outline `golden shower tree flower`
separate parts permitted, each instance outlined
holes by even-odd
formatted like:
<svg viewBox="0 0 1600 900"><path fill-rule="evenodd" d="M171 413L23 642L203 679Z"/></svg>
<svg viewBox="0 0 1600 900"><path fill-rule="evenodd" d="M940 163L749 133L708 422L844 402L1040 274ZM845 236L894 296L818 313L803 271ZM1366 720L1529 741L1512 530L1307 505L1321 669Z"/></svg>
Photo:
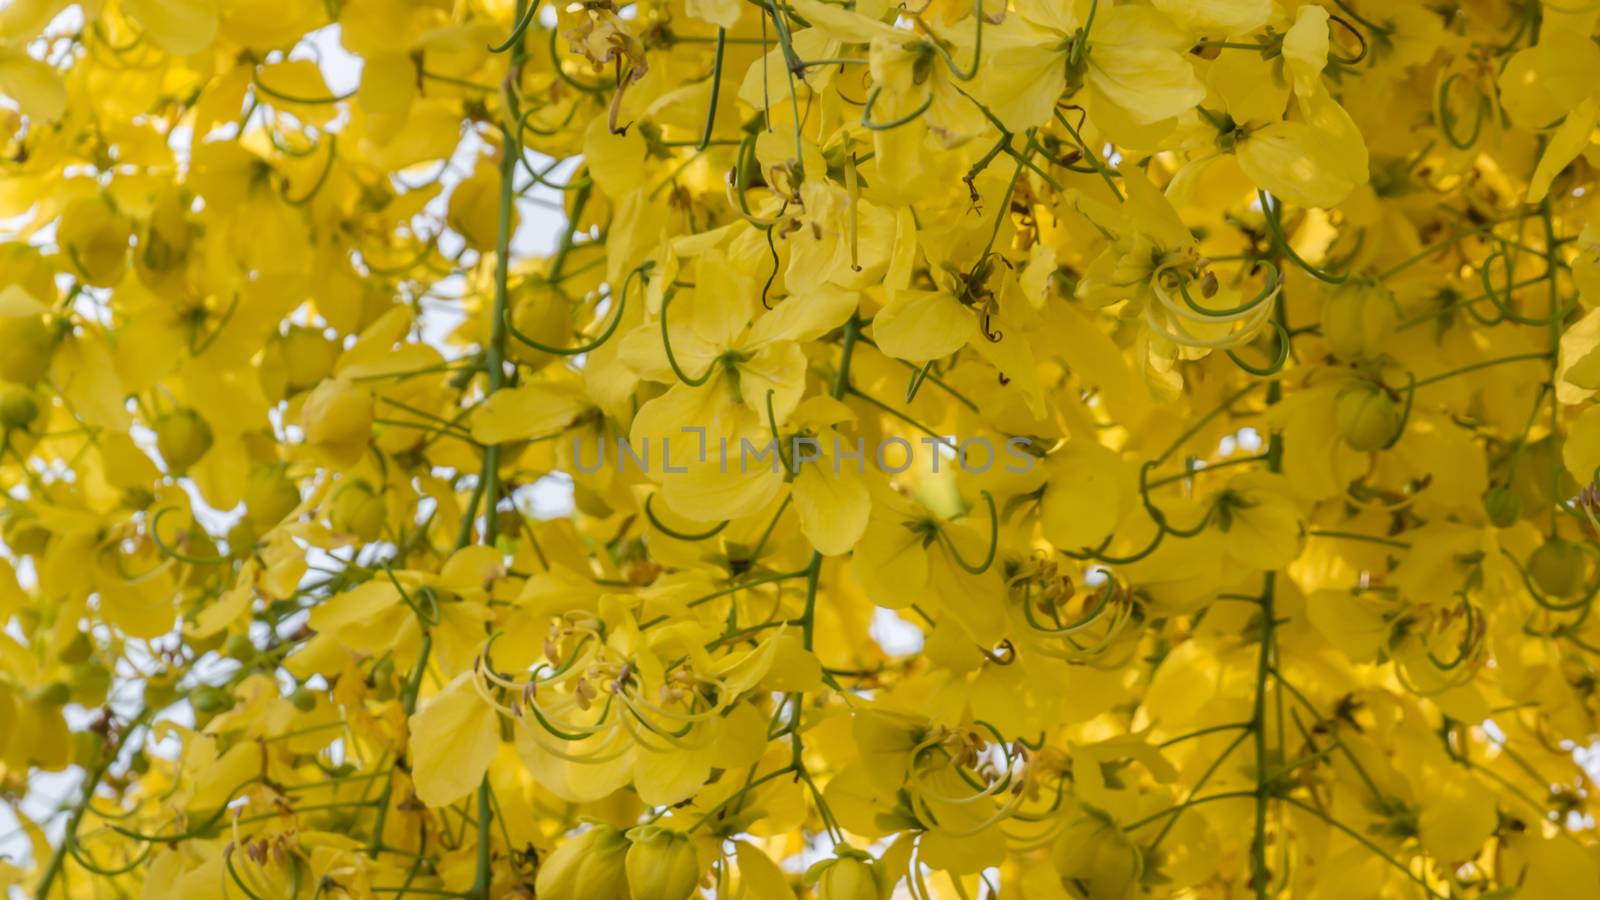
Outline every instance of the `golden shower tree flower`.
<svg viewBox="0 0 1600 900"><path fill-rule="evenodd" d="M1599 10L1579 3L1178 0L732 0L411 3L392 0L12 0L0 9L0 890L41 900L97 897L820 898L1600 897L1594 781L1600 734L1600 601Z"/></svg>

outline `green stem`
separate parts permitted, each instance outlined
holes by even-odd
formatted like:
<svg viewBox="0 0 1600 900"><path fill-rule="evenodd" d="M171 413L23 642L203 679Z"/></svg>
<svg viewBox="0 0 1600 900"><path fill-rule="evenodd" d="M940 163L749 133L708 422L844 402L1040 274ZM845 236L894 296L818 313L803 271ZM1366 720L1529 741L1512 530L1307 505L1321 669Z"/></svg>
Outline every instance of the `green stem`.
<svg viewBox="0 0 1600 900"><path fill-rule="evenodd" d="M1559 312L1560 300L1556 274L1558 263L1556 238L1552 219L1550 199L1548 195L1541 204L1540 215L1544 231L1546 250L1546 274L1549 280L1548 293L1549 312L1548 319L1548 349L1546 353L1550 366L1545 385L1550 405L1552 496L1557 502L1552 503L1550 513L1550 538L1558 537L1558 514L1559 500L1563 497L1562 478L1564 467L1561 443L1560 410L1555 383L1558 372L1561 334L1564 317Z"/></svg>
<svg viewBox="0 0 1600 900"><path fill-rule="evenodd" d="M1492 367L1516 362L1551 359L1555 355L1550 351L1516 354L1478 362L1418 380L1409 389L1413 391L1419 388L1446 380L1457 376ZM1559 322L1556 326L1559 341Z"/></svg>
<svg viewBox="0 0 1600 900"><path fill-rule="evenodd" d="M1416 874L1410 867L1396 859L1364 835L1312 805L1292 797L1283 797L1284 801L1324 822L1352 839L1421 886L1428 897L1439 897L1443 896L1434 891L1425 878Z"/></svg>
<svg viewBox="0 0 1600 900"><path fill-rule="evenodd" d="M491 858L491 843L489 833L491 820L489 783L487 773L477 789L478 810L476 825L477 832L476 853L476 865L474 883L470 893L472 897L486 899L489 895L489 889L492 879L490 864Z"/></svg>
<svg viewBox="0 0 1600 900"><path fill-rule="evenodd" d="M1307 536L1360 541L1401 549L1410 549L1412 545L1408 542L1392 539L1378 537L1355 532L1317 529L1307 530Z"/></svg>
<svg viewBox="0 0 1600 900"><path fill-rule="evenodd" d="M1176 824L1182 812L1199 793L1232 754L1252 734L1246 724L1240 734L1236 736L1218 756L1214 758L1189 792L1189 798L1174 811L1149 845L1149 852L1154 853ZM1254 797L1253 792L1240 792L1245 796ZM1133 831L1131 825L1128 830Z"/></svg>
<svg viewBox="0 0 1600 900"><path fill-rule="evenodd" d="M1157 466L1167 461L1172 454L1206 427L1217 417L1231 410L1233 404L1260 385L1263 382L1251 382L1224 399L1222 403L1203 416L1174 440L1154 461Z"/></svg>
<svg viewBox="0 0 1600 900"><path fill-rule="evenodd" d="M1252 881L1257 897L1263 900L1268 896L1269 875L1266 862L1266 820L1269 803L1271 782L1266 776L1268 753L1266 734L1266 701L1271 659L1275 638L1275 615L1274 606L1276 571L1265 574L1265 587L1261 597L1262 638L1257 663L1256 687L1252 711L1251 728L1255 758L1255 805L1254 836L1251 843Z"/></svg>
<svg viewBox="0 0 1600 900"><path fill-rule="evenodd" d="M1257 662L1255 691L1250 726L1254 749L1255 789L1255 811L1251 855L1252 883L1258 900L1266 900L1269 894L1270 876L1267 866L1267 814L1271 799L1271 781L1267 776L1268 757L1266 711L1267 694L1273 666L1277 620L1275 609L1276 571L1265 573L1259 616L1262 631ZM1281 433L1273 433L1269 439L1267 454L1268 470L1275 473L1282 470L1283 440ZM1269 408L1281 400L1282 387L1277 381L1268 385L1267 404ZM1284 312L1281 303L1277 311L1280 323Z"/></svg>
<svg viewBox="0 0 1600 900"><path fill-rule="evenodd" d="M837 830L819 792L804 767L800 737L803 694L797 692L790 695L791 713L788 727L793 747L792 767L808 785L822 815L825 825L831 833ZM820 552L814 551L804 574L807 582L804 608L800 619L803 646L808 652L814 647L815 627L815 612L821 569L824 558ZM831 390L831 396L836 400L842 399L850 389L850 370L852 358L862 324L857 314L853 312L845 327L840 361Z"/></svg>
<svg viewBox="0 0 1600 900"><path fill-rule="evenodd" d="M1133 831L1169 816L1173 816L1196 806L1218 801L1250 798L1254 796L1254 791L1238 790L1189 799L1183 802L1125 825L1122 829L1125 833Z"/></svg>
<svg viewBox="0 0 1600 900"><path fill-rule="evenodd" d="M1245 722L1234 722L1202 728L1164 741L1156 746L1163 749L1181 743L1211 734L1249 728L1251 723Z"/></svg>
<svg viewBox="0 0 1600 900"><path fill-rule="evenodd" d="M422 639L422 643L417 662L406 683L401 697L402 707L408 719L415 710L422 677L425 671L431 652L431 633L425 630ZM375 858L384 849L383 835L394 784L391 776L375 803L377 809L368 856ZM392 769L388 774L392 776Z"/></svg>
<svg viewBox="0 0 1600 900"><path fill-rule="evenodd" d="M35 892L36 900L47 900L54 881L62 873L66 855L76 838L76 833L100 783L132 733L142 724L146 713L142 713L129 723L106 753L104 760L92 770L86 772L79 801L71 810L60 841L54 850L41 876Z"/></svg>
<svg viewBox="0 0 1600 900"><path fill-rule="evenodd" d="M505 381L506 332L509 286L510 247L516 196L515 179L516 166L522 155L520 136L506 126L502 128L503 137L494 299L490 345L486 350L486 397L501 389ZM478 803L475 876L470 896L487 900L492 882L490 825L491 821L489 780L486 772L477 790ZM499 501L499 445L485 447L480 484L487 499L482 543L491 547L495 545L498 534L497 506ZM550 275L557 278L573 243L574 225L589 192L586 186L575 197L575 214L551 264ZM525 56L525 45L518 39L512 47L509 68L512 79L519 75ZM529 14L527 0L516 0L516 18L522 22ZM520 120L514 94L508 93L510 123Z"/></svg>

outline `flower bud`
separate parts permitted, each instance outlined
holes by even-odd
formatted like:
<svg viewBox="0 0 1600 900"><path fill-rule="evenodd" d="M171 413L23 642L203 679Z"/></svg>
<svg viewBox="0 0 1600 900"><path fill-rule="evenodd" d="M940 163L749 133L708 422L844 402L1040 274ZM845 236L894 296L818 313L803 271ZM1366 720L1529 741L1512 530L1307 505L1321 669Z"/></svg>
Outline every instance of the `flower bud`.
<svg viewBox="0 0 1600 900"><path fill-rule="evenodd" d="M17 383L0 383L0 429L27 429L39 415L39 405L32 390Z"/></svg>
<svg viewBox="0 0 1600 900"><path fill-rule="evenodd" d="M201 636L197 635L189 638L188 643L197 656L220 650L223 646L227 638L226 632L220 631L207 635Z"/></svg>
<svg viewBox="0 0 1600 900"><path fill-rule="evenodd" d="M155 422L153 427L157 438L157 448L171 473L181 473L200 460L211 447L214 440L212 431L207 422L193 409L183 408L162 415Z"/></svg>
<svg viewBox="0 0 1600 900"><path fill-rule="evenodd" d="M1489 522L1499 528L1509 527L1518 521L1522 514L1522 503L1520 495L1509 485L1498 485L1488 490L1484 496L1484 506Z"/></svg>
<svg viewBox="0 0 1600 900"><path fill-rule="evenodd" d="M806 873L805 882L815 883L818 900L880 900L885 895L884 884L876 862L863 854L842 848L835 858L819 862Z"/></svg>
<svg viewBox="0 0 1600 900"><path fill-rule="evenodd" d="M1569 597L1579 594L1584 588L1586 577L1585 551L1578 544L1554 536L1536 549L1527 561L1527 572L1539 590L1552 597Z"/></svg>
<svg viewBox="0 0 1600 900"><path fill-rule="evenodd" d="M98 767L109 749L105 740L102 736L88 730L70 732L71 760L75 763L92 769Z"/></svg>
<svg viewBox="0 0 1600 900"><path fill-rule="evenodd" d="M335 494L329 519L337 531L352 535L365 542L375 540L381 533L387 517L387 508L384 499L365 481L357 480L343 485Z"/></svg>
<svg viewBox="0 0 1600 900"><path fill-rule="evenodd" d="M1160 252L1153 239L1142 232L1137 232L1130 246L1117 259L1110 279L1113 284L1121 286L1140 286L1149 281L1156 267L1156 259Z"/></svg>
<svg viewBox="0 0 1600 900"><path fill-rule="evenodd" d="M1359 382L1341 391L1336 401L1335 420L1340 437L1354 450L1365 452L1383 449L1398 436L1402 423L1401 411L1393 398L1379 386L1368 382Z"/></svg>
<svg viewBox="0 0 1600 900"><path fill-rule="evenodd" d="M570 303L557 292L541 287L527 292L515 306L512 315L512 323L518 332L546 346L560 347L571 344L573 326ZM508 341L508 354L515 360L538 370L555 359L553 355L519 341Z"/></svg>
<svg viewBox="0 0 1600 900"><path fill-rule="evenodd" d="M1394 330L1397 319L1394 302L1388 292L1370 284L1334 290L1328 297L1323 307L1321 326L1322 333L1330 348L1337 356L1347 359L1364 359L1377 355L1383 342Z"/></svg>
<svg viewBox="0 0 1600 900"><path fill-rule="evenodd" d="M1051 860L1060 878L1080 884L1087 897L1125 897L1137 886L1141 864L1141 850L1113 824L1094 814L1085 814L1073 822L1061 833L1052 850Z"/></svg>
<svg viewBox="0 0 1600 900"><path fill-rule="evenodd" d="M330 378L317 386L305 400L301 414L301 422L307 444L329 463L343 468L354 464L366 449L370 435L374 410L372 393L351 381Z"/></svg>
<svg viewBox="0 0 1600 900"><path fill-rule="evenodd" d="M269 525L279 523L298 506L301 499L299 490L281 466L271 465L258 465L252 469L245 485L243 495L248 517L256 522Z"/></svg>
<svg viewBox="0 0 1600 900"><path fill-rule="evenodd" d="M542 900L581 900L627 896L625 862L630 843L621 830L609 825L595 824L582 834L560 844L540 865L535 882L536 894Z"/></svg>
<svg viewBox="0 0 1600 900"><path fill-rule="evenodd" d="M189 695L190 703L198 713L207 714L214 714L224 712L231 709L235 704L235 700L230 691L225 688L206 684L201 684L193 689Z"/></svg>
<svg viewBox="0 0 1600 900"><path fill-rule="evenodd" d="M177 685L178 676L170 673L160 673L145 680L143 700L147 708L161 708L179 700Z"/></svg>
<svg viewBox="0 0 1600 900"><path fill-rule="evenodd" d="M174 186L161 190L140 231L134 259L135 270L142 282L155 293L184 291L185 271L198 230L189 220L189 210L184 194Z"/></svg>
<svg viewBox="0 0 1600 900"><path fill-rule="evenodd" d="M71 665L83 662L89 659L92 655L94 646L87 633L81 632L74 632L73 636L58 653L58 659L63 663Z"/></svg>
<svg viewBox="0 0 1600 900"><path fill-rule="evenodd" d="M647 824L630 832L633 843L626 853L625 867L631 900L686 900L693 895L702 875L699 853L691 839L685 834Z"/></svg>
<svg viewBox="0 0 1600 900"><path fill-rule="evenodd" d="M114 287L121 281L126 272L129 249L133 234L132 222L115 209L106 198L99 196L84 196L68 203L63 210L57 230L57 242L84 282L95 287Z"/></svg>
<svg viewBox="0 0 1600 900"><path fill-rule="evenodd" d="M258 652L253 642L245 634L233 633L228 635L223 647L223 654L229 658L243 662L254 659Z"/></svg>
<svg viewBox="0 0 1600 900"><path fill-rule="evenodd" d="M56 337L42 315L0 316L0 379L31 386L48 372L56 344Z"/></svg>
<svg viewBox="0 0 1600 900"><path fill-rule="evenodd" d="M41 525L35 516L13 516L0 517L0 535L9 549L18 555L36 556L41 554L47 549L52 533Z"/></svg>
<svg viewBox="0 0 1600 900"><path fill-rule="evenodd" d="M70 666L68 670L68 683L71 693L71 701L83 706L90 707L101 704L108 694L111 684L111 676L109 671L98 663L85 662Z"/></svg>
<svg viewBox="0 0 1600 900"><path fill-rule="evenodd" d="M341 351L340 345L319 329L293 324L282 339L282 348L286 382L289 389L296 392L315 386L331 373Z"/></svg>
<svg viewBox="0 0 1600 900"><path fill-rule="evenodd" d="M239 558L245 557L258 543L260 535L256 522L248 515L241 518L233 524L225 535L230 555Z"/></svg>
<svg viewBox="0 0 1600 900"><path fill-rule="evenodd" d="M155 502L155 496L147 489L136 485L125 489L122 494L121 501L122 506L130 510L142 510L146 509Z"/></svg>
<svg viewBox="0 0 1600 900"><path fill-rule="evenodd" d="M49 706L62 706L71 701L71 692L70 685L61 681L54 681L36 689L32 693L31 700Z"/></svg>
<svg viewBox="0 0 1600 900"><path fill-rule="evenodd" d="M474 175L457 183L447 204L447 224L465 239L469 246L481 251L493 249L497 244L499 232L500 202L500 183L497 173ZM515 210L513 208L511 227L513 233L517 226Z"/></svg>

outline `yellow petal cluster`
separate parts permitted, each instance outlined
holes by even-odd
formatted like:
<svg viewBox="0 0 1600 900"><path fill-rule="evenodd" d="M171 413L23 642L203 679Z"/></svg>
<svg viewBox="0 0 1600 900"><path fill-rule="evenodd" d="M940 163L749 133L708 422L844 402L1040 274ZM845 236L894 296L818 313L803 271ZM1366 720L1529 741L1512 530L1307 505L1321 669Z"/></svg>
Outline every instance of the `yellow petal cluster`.
<svg viewBox="0 0 1600 900"><path fill-rule="evenodd" d="M0 892L23 898L733 899L1600 898L1600 402L1600 5L1546 0L638 0L9 0L0 5Z"/></svg>

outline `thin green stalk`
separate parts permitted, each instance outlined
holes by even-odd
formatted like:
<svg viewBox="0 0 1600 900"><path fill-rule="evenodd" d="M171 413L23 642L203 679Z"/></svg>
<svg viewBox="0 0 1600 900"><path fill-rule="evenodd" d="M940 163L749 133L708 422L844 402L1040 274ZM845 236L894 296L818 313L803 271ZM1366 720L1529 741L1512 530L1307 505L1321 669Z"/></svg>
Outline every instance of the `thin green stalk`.
<svg viewBox="0 0 1600 900"><path fill-rule="evenodd" d="M1558 264L1557 251L1558 246L1553 225L1550 200L1548 195L1541 204L1540 213L1546 244L1546 274L1549 280L1548 291L1548 349L1546 353L1550 366L1545 384L1550 406L1552 499L1563 497L1562 480L1564 467L1561 443L1560 418L1560 406L1555 388L1555 381L1558 373L1560 344L1563 318L1559 313L1560 301L1556 272ZM1550 512L1550 539L1558 537L1559 510L1560 503L1552 502Z"/></svg>
<svg viewBox="0 0 1600 900"><path fill-rule="evenodd" d="M506 125L503 130L494 300L490 343L486 350L486 398L502 388L505 380L506 332L509 286L510 247L516 198L515 171L522 154L520 137ZM477 790L476 859L474 880L470 896L487 900L492 882L490 824L491 820L489 780L486 773ZM483 530L483 544L494 547L498 536L499 446L492 445L485 448L480 484L487 500ZM559 270L572 246L573 230L570 226L549 271L552 277L559 276ZM518 77L525 58L525 45L519 40L511 47L510 78ZM520 121L514 94L507 92L509 122ZM516 0L515 18L520 22L528 15L527 0ZM587 187L580 189L574 206L586 199Z"/></svg>
<svg viewBox="0 0 1600 900"><path fill-rule="evenodd" d="M101 781L120 753L129 736L142 725L146 713L142 712L127 725L108 750L103 761L92 770L86 772L82 786L80 799L71 810L61 838L44 869L35 892L36 900L47 900L54 880L62 874L66 855L76 838L76 833Z"/></svg>
<svg viewBox="0 0 1600 900"><path fill-rule="evenodd" d="M1277 622L1275 607L1276 571L1265 573L1259 616L1261 627L1260 648L1257 659L1256 684L1250 723L1254 751L1255 785L1255 809L1253 838L1251 843L1252 883L1258 900L1266 900L1269 894L1270 877L1267 866L1267 813L1272 797L1272 782L1267 776L1268 754L1266 712L1267 696L1276 648L1275 642ZM1270 435L1267 453L1268 470L1275 473L1282 470L1283 442L1281 432ZM1282 392L1281 384L1273 381L1268 387L1266 402L1269 408L1279 402ZM1281 325L1284 314L1284 307L1281 302L1276 310Z"/></svg>
<svg viewBox="0 0 1600 900"><path fill-rule="evenodd" d="M1268 750L1266 736L1266 706L1271 658L1275 641L1276 616L1274 610L1276 571L1265 574L1265 586L1260 600L1262 629L1261 643L1257 662L1256 687L1252 710L1251 728L1255 760L1255 813L1253 838L1251 843L1252 883L1260 900L1267 898L1270 879L1266 862L1266 819L1271 797L1271 782L1267 777Z"/></svg>
<svg viewBox="0 0 1600 900"><path fill-rule="evenodd" d="M1501 365L1525 361L1551 359L1554 354L1550 351L1516 354L1482 361L1418 380L1408 388L1413 391L1419 388L1444 381L1461 375ZM1559 340L1559 330L1557 330L1557 340Z"/></svg>

